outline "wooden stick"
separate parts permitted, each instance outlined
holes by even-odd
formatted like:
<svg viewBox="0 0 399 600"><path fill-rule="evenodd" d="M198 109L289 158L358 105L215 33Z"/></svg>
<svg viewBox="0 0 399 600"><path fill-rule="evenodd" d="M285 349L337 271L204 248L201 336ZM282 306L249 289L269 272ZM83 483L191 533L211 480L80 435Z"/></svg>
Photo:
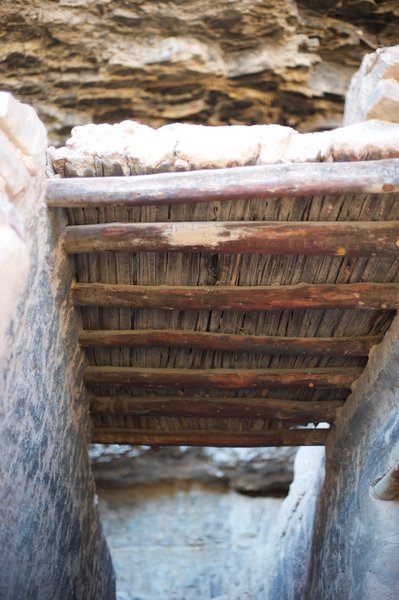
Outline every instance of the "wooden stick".
<svg viewBox="0 0 399 600"><path fill-rule="evenodd" d="M246 418L288 421L292 423L313 423L326 422L331 423L335 421L338 411L343 405L344 401L295 401L266 398L243 398L173 397L146 396L142 397L124 396L103 396L93 398L90 403L90 411L92 415L126 415L196 417L213 418Z"/></svg>
<svg viewBox="0 0 399 600"><path fill-rule="evenodd" d="M75 305L86 306L111 306L154 309L179 310L227 310L248 311L252 310L317 309L339 308L344 309L399 309L399 283L314 284L303 284L284 286L198 286L150 286L120 285L96 283L78 283L72 286L72 297Z"/></svg>
<svg viewBox="0 0 399 600"><path fill-rule="evenodd" d="M157 446L176 446L180 445L189 446L234 447L258 447L318 445L322 445L326 443L329 431L328 429L282 429L258 431L236 431L194 430L172 431L95 428L93 432L92 443L144 445Z"/></svg>
<svg viewBox="0 0 399 600"><path fill-rule="evenodd" d="M122 223L70 226L66 228L64 240L64 250L68 253L99 252L109 251L122 252L145 251L172 251L225 253L280 254L335 256L382 256L399 254L399 220L390 222L211 222L157 223Z"/></svg>
<svg viewBox="0 0 399 600"><path fill-rule="evenodd" d="M93 366L88 366L84 372L84 383L94 385L115 384L154 388L161 387L184 388L220 388L233 389L248 388L257 389L281 387L322 388L340 388L349 389L354 380L362 373L364 367L296 369L175 369Z"/></svg>
<svg viewBox="0 0 399 600"><path fill-rule="evenodd" d="M186 204L200 202L219 201L290 196L306 196L316 194L371 193L395 192L399 190L399 158L375 161L326 163L301 163L246 167L160 174L128 177L103 177L62 179L54 178L47 181L46 199L49 207L130 206L157 204Z"/></svg>
<svg viewBox="0 0 399 600"><path fill-rule="evenodd" d="M326 338L267 336L255 335L215 333L180 330L84 330L79 335L78 340L81 346L87 347L98 346L149 347L168 347L237 352L270 353L288 355L302 354L307 355L367 356L371 347L379 343L383 336L334 337Z"/></svg>

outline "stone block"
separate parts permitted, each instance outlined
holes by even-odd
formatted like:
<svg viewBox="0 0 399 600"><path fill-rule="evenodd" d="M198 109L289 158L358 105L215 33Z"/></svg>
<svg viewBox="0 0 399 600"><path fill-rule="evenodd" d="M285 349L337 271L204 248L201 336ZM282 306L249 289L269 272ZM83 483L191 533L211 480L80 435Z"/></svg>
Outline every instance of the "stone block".
<svg viewBox="0 0 399 600"><path fill-rule="evenodd" d="M57 149L49 148L49 156L56 174L63 176L139 175L149 173L217 168L297 162L327 162L351 160L369 160L399 156L399 125L375 120L329 131L306 134L301 134L289 127L274 125L216 127L184 124L171 124L155 130L133 122L117 125L94 125L75 128L65 147Z"/></svg>
<svg viewBox="0 0 399 600"><path fill-rule="evenodd" d="M0 183L0 225L7 225L12 227L22 240L26 239L25 221L22 215L13 204L11 204L1 192L1 181Z"/></svg>
<svg viewBox="0 0 399 600"><path fill-rule="evenodd" d="M345 105L344 124L346 125L377 118L384 121L399 122L399 46L395 46L378 50L374 53L365 56L359 69L352 78L348 91Z"/></svg>
<svg viewBox="0 0 399 600"><path fill-rule="evenodd" d="M31 175L36 175L43 166L47 141L47 135L44 127L33 108L29 105L23 104L17 100L9 92L0 92L0 128L12 143L21 150L23 160Z"/></svg>
<svg viewBox="0 0 399 600"><path fill-rule="evenodd" d="M194 169L218 168L251 165L256 163L260 148L257 127L233 126L210 127L194 125L185 125L180 131L175 151L177 160L183 164L185 163Z"/></svg>
<svg viewBox="0 0 399 600"><path fill-rule="evenodd" d="M283 156L285 162L335 162L369 160L377 160L383 158L389 158L399 157L399 125L392 123L388 123L377 120L370 120L330 131L296 135L291 137Z"/></svg>
<svg viewBox="0 0 399 600"><path fill-rule="evenodd" d="M22 240L13 227L4 222L0 212L0 278L2 291L0 297L0 359L3 356L6 344L6 332L13 316L23 287L25 283L29 268L29 253L26 245Z"/></svg>
<svg viewBox="0 0 399 600"><path fill-rule="evenodd" d="M126 148L126 153L132 174L142 174L155 172L161 170L171 170L174 163L174 152L176 145L176 137L173 131L168 131L167 128L162 128L156 131L152 130L146 134L132 136Z"/></svg>
<svg viewBox="0 0 399 600"><path fill-rule="evenodd" d="M382 80L378 82L368 99L368 105L366 108L366 119L374 119L387 120L399 123L399 83L389 79L390 80Z"/></svg>
<svg viewBox="0 0 399 600"><path fill-rule="evenodd" d="M271 164L283 161L283 158L287 151L293 137L299 137L299 133L292 128L278 125L259 126L259 133L260 149L257 164Z"/></svg>
<svg viewBox="0 0 399 600"><path fill-rule="evenodd" d="M4 133L0 130L0 175L5 183L7 196L11 199L21 192L27 185L31 176L25 165L22 153L20 149L14 145Z"/></svg>

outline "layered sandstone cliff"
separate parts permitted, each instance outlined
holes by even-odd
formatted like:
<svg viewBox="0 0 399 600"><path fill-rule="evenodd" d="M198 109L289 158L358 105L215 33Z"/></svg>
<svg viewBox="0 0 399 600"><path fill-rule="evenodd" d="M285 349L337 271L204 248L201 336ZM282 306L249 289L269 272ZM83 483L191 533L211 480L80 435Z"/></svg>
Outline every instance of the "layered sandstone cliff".
<svg viewBox="0 0 399 600"><path fill-rule="evenodd" d="M397 41L399 6L396 0L327 0L317 1L207 0L201 2L122 0L4 0L0 6L0 88L9 90L35 107L48 128L51 142L58 144L67 137L72 126L93 122L119 122L125 119L137 120L156 127L174 121L216 124L282 123L306 132L340 126L342 119L344 97L351 77L358 67L364 55L378 47L394 45Z"/></svg>

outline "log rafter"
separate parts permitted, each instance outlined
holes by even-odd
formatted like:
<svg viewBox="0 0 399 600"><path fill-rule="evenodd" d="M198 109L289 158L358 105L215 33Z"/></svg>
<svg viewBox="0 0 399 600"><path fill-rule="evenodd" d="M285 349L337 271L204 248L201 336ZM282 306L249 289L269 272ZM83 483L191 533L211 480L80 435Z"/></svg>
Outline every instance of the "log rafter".
<svg viewBox="0 0 399 600"><path fill-rule="evenodd" d="M143 396L139 397L125 395L123 396L101 396L93 397L90 402L90 411L92 415L108 415L165 416L217 418L257 418L279 421L286 421L304 424L310 423L327 422L331 423L335 421L339 410L343 405L344 401L295 401L270 398L244 398L176 397Z"/></svg>
<svg viewBox="0 0 399 600"><path fill-rule="evenodd" d="M66 228L63 245L65 252L70 253L104 252L173 251L220 253L282 254L332 256L386 256L399 254L399 221L389 222L209 222L123 223L71 226Z"/></svg>
<svg viewBox="0 0 399 600"><path fill-rule="evenodd" d="M74 304L78 306L107 306L175 310L232 310L243 311L256 310L327 309L331 308L352 309L370 309L379 310L399 308L399 283L312 284L304 284L273 286L164 286L150 286L95 283L77 283L72 286L72 296Z"/></svg>
<svg viewBox="0 0 399 600"><path fill-rule="evenodd" d="M315 194L374 193L394 192L399 190L399 159L385 159L387 160L329 163L299 163L233 168L124 177L103 177L59 179L48 179L46 192L47 204L52 207L125 206L135 206L157 204L188 204L200 202L220 201L291 196L304 197Z"/></svg>
<svg viewBox="0 0 399 600"><path fill-rule="evenodd" d="M382 336L330 337L326 338L270 336L239 334L216 333L181 330L85 330L80 332L78 340L82 347L111 347L115 346L128 347L168 347L237 352L270 353L286 355L297 354L302 355L367 356L371 347L377 344L382 340Z"/></svg>
<svg viewBox="0 0 399 600"><path fill-rule="evenodd" d="M282 446L325 445L329 433L329 429L272 429L260 431L191 430L170 431L112 428L94 428L91 441L95 443L102 443L109 444L113 443L158 446L175 446L179 445L225 447L259 447Z"/></svg>
<svg viewBox="0 0 399 600"><path fill-rule="evenodd" d="M100 366L87 366L83 376L85 384L93 385L112 384L154 388L160 387L185 388L214 388L237 389L243 388L260 389L284 387L336 389L337 388L350 389L351 385L362 372L362 367L329 368L321 367L310 369L172 369Z"/></svg>

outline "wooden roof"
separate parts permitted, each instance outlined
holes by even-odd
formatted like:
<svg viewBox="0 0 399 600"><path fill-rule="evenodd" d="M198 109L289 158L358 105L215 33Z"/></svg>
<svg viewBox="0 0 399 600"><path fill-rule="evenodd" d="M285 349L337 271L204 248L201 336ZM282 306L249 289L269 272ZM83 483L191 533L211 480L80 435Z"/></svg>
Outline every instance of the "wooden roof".
<svg viewBox="0 0 399 600"><path fill-rule="evenodd" d="M329 430L305 427L310 423L333 422L366 363L370 346L380 343L399 305L399 159L364 162L293 164L126 177L49 179L47 191L48 206L66 208L69 223L63 241L65 251L75 256L76 280L72 288L73 301L82 313L83 327L79 341L86 350L88 363L84 377L93 418L93 442L164 445L250 446L324 444Z"/></svg>

